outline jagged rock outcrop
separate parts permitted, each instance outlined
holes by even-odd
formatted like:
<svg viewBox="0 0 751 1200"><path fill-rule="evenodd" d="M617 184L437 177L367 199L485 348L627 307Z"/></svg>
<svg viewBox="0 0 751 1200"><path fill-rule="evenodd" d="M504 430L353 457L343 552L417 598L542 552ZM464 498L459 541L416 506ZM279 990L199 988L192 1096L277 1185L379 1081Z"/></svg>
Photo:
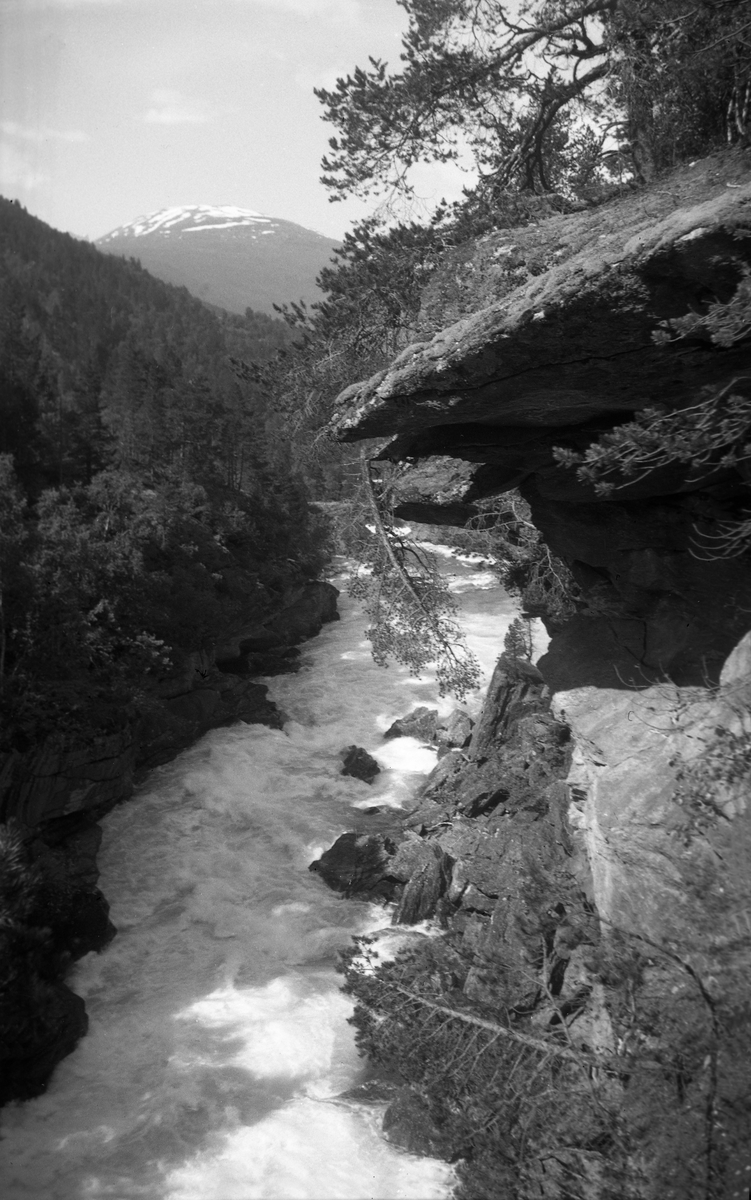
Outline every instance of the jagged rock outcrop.
<svg viewBox="0 0 751 1200"><path fill-rule="evenodd" d="M322 871L325 881L352 896L393 898L395 924L434 918L446 931L440 940L426 939L426 963L400 968L397 988L466 1021L484 1022L526 1045L560 1047L561 1021L566 1023L565 1045L580 1069L552 1076L553 1094L545 1093L541 1159L567 1162L566 1171L543 1171L546 1197L628 1195L641 1200L694 1200L730 1196L751 1171L748 1137L751 1102L744 1064L751 1048L748 1012L751 812L747 755L732 771L727 766L751 729L751 633L727 659L719 690L660 686L637 693L589 687L557 696L551 706L549 690L533 666L501 656L468 755L451 754L434 769L402 831L389 838L345 834L321 860L342 863L339 880ZM477 1154L496 1181L482 1196L515 1195L500 1175L520 1147L514 1113L534 1117L539 1055L517 1071L498 1158L473 1141L443 1094L453 1079L434 1070L428 1052L423 1080L412 1073L390 1104L385 1123L390 1139L416 1152L471 1156L463 1169L468 1195L479 1194ZM423 1035L424 1017L401 1008L397 1031L407 1020L415 1043ZM715 761L710 753L719 727L727 732L729 755ZM382 1045L380 1062L399 1070ZM705 770L708 748L718 777ZM519 1166L506 1181L519 1183ZM582 1094L581 1070L590 1078Z"/></svg>

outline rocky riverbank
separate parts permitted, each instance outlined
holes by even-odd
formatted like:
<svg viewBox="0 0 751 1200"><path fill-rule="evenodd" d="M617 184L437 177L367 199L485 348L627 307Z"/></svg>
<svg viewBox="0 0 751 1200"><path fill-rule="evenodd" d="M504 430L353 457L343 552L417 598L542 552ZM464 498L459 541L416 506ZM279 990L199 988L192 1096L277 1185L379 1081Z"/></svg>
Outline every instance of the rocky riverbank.
<svg viewBox="0 0 751 1200"><path fill-rule="evenodd" d="M383 1124L388 1137L408 1150L460 1160L461 1196L476 1198L538 1195L682 1200L743 1195L751 1173L747 1079L742 1065L751 1049L748 1008L751 829L744 782L724 782L704 820L678 793L682 763L699 772L702 749L718 724L739 736L751 720L751 636L747 635L725 664L720 690L651 688L636 694L585 689L552 698L538 669L502 655L469 746L442 758L404 823L382 834L342 836L315 867L329 884L357 897L393 899L395 927L433 919L442 935L397 941L398 957L383 964L383 940L364 940L344 965L348 988L356 999L359 1039L385 1082L372 1090L374 1100L391 1099Z"/></svg>
<svg viewBox="0 0 751 1200"><path fill-rule="evenodd" d="M0 815L6 871L0 885L7 921L2 932L5 975L0 1050L0 1102L34 1096L43 1090L56 1064L71 1051L88 1026L84 1003L63 982L70 964L88 952L102 949L115 935L106 899L99 890L96 856L102 833L97 821L117 804L129 799L136 784L157 764L167 762L208 730L239 721L281 728L284 718L255 677L296 669L296 644L316 635L324 623L337 619L337 590L329 583L313 582L300 585L266 621L237 629L210 652L193 654L178 674L160 680L145 702L122 713L114 731L48 737L44 745L4 755L0 761Z"/></svg>
<svg viewBox="0 0 751 1200"><path fill-rule="evenodd" d="M666 438L663 456L609 477L614 486L597 489L571 466L647 407L667 424L738 390L737 406L747 415L748 326L730 322L746 305L751 157L739 149L683 165L648 186L593 209L492 233L448 252L422 297L422 340L404 349L388 368L342 392L330 428L342 441L388 438L378 457L401 464L402 517L457 526L481 520L492 499L517 488L547 546L571 573L570 616L549 621L550 647L536 670L502 659L469 751L442 760L405 828L391 833L382 855L400 922L433 917L444 936L414 941L410 953L378 968L377 947L365 947L344 968L358 1005L361 1046L400 1088L386 1120L390 1137L462 1160L463 1197L562 1200L745 1200L751 1180L751 1091L742 1067L751 1047L748 989L751 897L751 713L749 641L751 574L742 535L748 513L748 456L710 447L699 465Z"/></svg>

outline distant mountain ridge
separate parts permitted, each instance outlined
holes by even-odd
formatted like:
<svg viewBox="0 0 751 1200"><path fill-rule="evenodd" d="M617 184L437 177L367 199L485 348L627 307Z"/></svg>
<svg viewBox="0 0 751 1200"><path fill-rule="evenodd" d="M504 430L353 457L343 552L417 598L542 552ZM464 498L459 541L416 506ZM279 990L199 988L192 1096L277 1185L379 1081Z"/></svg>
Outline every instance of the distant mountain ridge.
<svg viewBox="0 0 751 1200"><path fill-rule="evenodd" d="M96 240L95 245L105 253L138 259L146 270L166 282L184 287L204 301L241 314L247 309L273 314L275 305L303 300L310 305L323 297L315 282L320 271L328 264L338 245L334 240L291 222L235 206L188 205L165 208L139 217Z"/></svg>

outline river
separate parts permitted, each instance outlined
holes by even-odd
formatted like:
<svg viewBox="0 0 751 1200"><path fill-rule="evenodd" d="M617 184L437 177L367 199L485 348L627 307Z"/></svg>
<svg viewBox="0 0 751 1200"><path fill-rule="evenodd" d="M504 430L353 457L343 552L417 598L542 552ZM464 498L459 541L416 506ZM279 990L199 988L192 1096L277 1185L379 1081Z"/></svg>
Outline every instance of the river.
<svg viewBox="0 0 751 1200"><path fill-rule="evenodd" d="M100 885L110 901L118 936L102 954L90 954L78 963L69 983L87 1002L91 1032L57 1069L44 1097L2 1110L0 1192L5 1200L93 1200L97 1198L164 1200L430 1200L450 1195L453 1173L446 1163L405 1154L388 1145L380 1135L382 1108L336 1098L363 1077L347 1017L351 1010L334 969L335 953L353 934L389 925L389 909L340 899L307 870L310 862L344 830L379 822L368 807L404 807L435 763L435 753L411 739L381 740L390 722L422 703L449 712L456 702L438 699L433 679L414 680L403 667L378 668L371 661L362 610L342 593L340 619L303 647L301 671L269 680L270 694L288 718L283 731L241 724L209 733L174 761L152 773L133 799L105 818ZM453 589L461 599L464 630L488 677L515 609L482 563L444 558ZM372 786L341 775L340 749L354 742L374 754L383 769ZM475 715L482 699L480 691L464 705Z"/></svg>

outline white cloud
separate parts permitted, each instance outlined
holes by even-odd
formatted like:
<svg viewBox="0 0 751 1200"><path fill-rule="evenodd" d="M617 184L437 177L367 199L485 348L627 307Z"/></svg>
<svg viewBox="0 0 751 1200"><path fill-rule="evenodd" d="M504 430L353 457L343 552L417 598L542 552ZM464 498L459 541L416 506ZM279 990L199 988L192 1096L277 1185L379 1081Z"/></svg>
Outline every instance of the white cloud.
<svg viewBox="0 0 751 1200"><path fill-rule="evenodd" d="M28 191L32 191L49 183L51 177L36 168L30 156L9 143L0 143L0 186L4 192L19 187Z"/></svg>
<svg viewBox="0 0 751 1200"><path fill-rule="evenodd" d="M178 90L162 88L153 91L150 98L153 105L142 115L142 120L148 124L176 125L189 124L207 124L211 118L209 113L204 107L186 99Z"/></svg>
<svg viewBox="0 0 751 1200"><path fill-rule="evenodd" d="M22 125L13 121L0 121L0 131L7 136L25 141L37 142L54 141L60 141L70 143L79 143L89 141L88 135L79 130L59 130L46 126L31 127Z"/></svg>

